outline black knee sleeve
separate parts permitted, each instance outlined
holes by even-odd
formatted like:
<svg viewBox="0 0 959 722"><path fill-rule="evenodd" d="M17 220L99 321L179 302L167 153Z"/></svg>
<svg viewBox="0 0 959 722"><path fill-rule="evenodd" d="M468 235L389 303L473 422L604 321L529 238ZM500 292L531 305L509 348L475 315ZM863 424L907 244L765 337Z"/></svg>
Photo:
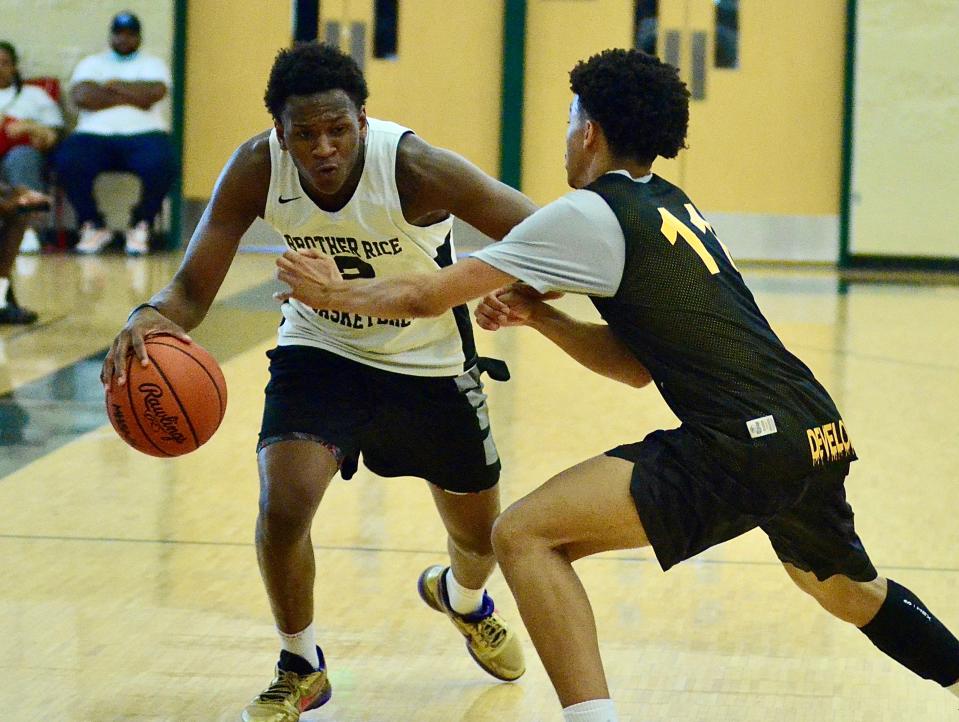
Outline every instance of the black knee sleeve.
<svg viewBox="0 0 959 722"><path fill-rule="evenodd" d="M875 617L860 629L876 647L921 677L932 680L945 687L955 684L959 679L959 641L926 607L913 593L892 580L888 580L887 596Z"/></svg>

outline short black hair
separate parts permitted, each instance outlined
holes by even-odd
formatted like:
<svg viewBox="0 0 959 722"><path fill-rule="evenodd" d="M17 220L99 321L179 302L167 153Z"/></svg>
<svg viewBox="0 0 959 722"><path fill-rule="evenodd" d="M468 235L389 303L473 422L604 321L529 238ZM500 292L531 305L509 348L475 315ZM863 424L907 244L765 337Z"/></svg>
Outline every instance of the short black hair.
<svg viewBox="0 0 959 722"><path fill-rule="evenodd" d="M351 99L359 110L367 100L368 90L362 71L353 59L333 46L308 41L278 51L271 70L264 98L266 106L274 119L279 120L288 98L295 95L310 95L337 89L343 90Z"/></svg>
<svg viewBox="0 0 959 722"><path fill-rule="evenodd" d="M689 118L689 90L679 77L677 69L640 50L609 49L578 63L570 73L571 88L588 117L600 125L614 156L650 163L658 156L673 158L684 148Z"/></svg>

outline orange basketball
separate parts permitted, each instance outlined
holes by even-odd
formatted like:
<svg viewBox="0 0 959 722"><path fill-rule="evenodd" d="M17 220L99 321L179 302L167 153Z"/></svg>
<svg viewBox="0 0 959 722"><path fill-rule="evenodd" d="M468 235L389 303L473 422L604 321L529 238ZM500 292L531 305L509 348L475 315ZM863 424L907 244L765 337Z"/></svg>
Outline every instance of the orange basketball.
<svg viewBox="0 0 959 722"><path fill-rule="evenodd" d="M215 359L197 343L187 343L167 334L148 337L145 343L150 362L145 368L131 351L127 360L126 384L120 386L114 381L106 393L107 412L114 429L129 445L146 454L161 457L174 457L193 451L210 439L220 424L226 409L227 393L224 377Z"/></svg>

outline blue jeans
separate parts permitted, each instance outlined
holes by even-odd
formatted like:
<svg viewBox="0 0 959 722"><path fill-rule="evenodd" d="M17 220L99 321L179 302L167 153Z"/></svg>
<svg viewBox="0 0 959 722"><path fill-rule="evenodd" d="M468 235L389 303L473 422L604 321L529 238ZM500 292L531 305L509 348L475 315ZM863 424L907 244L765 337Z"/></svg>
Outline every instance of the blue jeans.
<svg viewBox="0 0 959 722"><path fill-rule="evenodd" d="M33 190L43 191L43 174L45 163L44 154L32 146L22 145L11 148L0 160L0 176L9 184L15 186L24 186Z"/></svg>
<svg viewBox="0 0 959 722"><path fill-rule="evenodd" d="M177 170L174 150L168 135L162 131L143 134L110 136L79 133L69 135L56 150L55 159L59 185L64 189L80 224L88 222L102 228L104 221L93 196L94 179L102 172L109 171L129 172L141 178L142 187L140 201L131 211L131 226L143 221L152 224L175 178Z"/></svg>

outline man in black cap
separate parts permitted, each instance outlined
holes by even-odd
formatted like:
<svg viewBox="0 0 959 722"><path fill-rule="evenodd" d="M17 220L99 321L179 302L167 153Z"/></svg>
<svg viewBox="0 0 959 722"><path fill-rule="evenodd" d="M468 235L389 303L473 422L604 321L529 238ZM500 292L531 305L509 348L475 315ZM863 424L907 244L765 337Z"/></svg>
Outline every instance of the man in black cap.
<svg viewBox="0 0 959 722"><path fill-rule="evenodd" d="M142 180L140 201L132 210L125 245L128 255L142 255L148 251L149 230L174 179L176 168L175 155L168 134L168 121L158 103L167 95L171 82L169 67L160 58L141 52L141 23L134 14L124 11L114 16L111 23L110 42L111 50L84 58L77 66L69 83L71 97L80 110L76 129L60 146L55 160L59 179L75 211L81 229L76 251L89 254L103 250L112 241L112 232L107 229L92 193L95 177L105 171L131 172Z"/></svg>

